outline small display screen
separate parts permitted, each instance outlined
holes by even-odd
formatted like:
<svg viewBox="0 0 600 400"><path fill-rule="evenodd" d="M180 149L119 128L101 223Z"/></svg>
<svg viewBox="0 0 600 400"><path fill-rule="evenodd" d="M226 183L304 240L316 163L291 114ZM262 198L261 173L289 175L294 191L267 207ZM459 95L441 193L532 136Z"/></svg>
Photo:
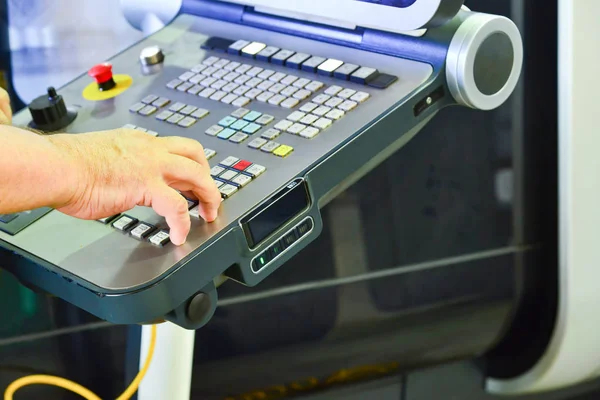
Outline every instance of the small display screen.
<svg viewBox="0 0 600 400"><path fill-rule="evenodd" d="M295 182L289 185L273 198L273 201L255 212L244 222L242 222L250 247L254 247L263 240L282 226L288 221L296 216L309 206L310 203L307 190L303 182Z"/></svg>

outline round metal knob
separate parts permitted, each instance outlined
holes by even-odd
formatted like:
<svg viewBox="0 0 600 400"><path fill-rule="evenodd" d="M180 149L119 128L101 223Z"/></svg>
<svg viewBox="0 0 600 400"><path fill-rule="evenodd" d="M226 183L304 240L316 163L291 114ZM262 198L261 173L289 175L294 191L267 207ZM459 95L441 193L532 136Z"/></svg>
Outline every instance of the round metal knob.
<svg viewBox="0 0 600 400"><path fill-rule="evenodd" d="M140 54L140 62L146 66L150 66L162 63L164 60L164 55L161 49L157 46L151 46L143 49Z"/></svg>

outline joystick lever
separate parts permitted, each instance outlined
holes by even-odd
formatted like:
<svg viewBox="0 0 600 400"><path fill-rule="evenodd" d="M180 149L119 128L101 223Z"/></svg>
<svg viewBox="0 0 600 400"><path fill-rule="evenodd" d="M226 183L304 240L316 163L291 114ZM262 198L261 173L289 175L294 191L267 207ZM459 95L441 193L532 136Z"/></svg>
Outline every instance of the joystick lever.
<svg viewBox="0 0 600 400"><path fill-rule="evenodd" d="M53 132L68 126L76 118L77 112L68 110L65 104L64 99L56 90L54 87L49 87L46 94L40 96L33 100L29 106L29 110L32 117L30 127L45 132Z"/></svg>

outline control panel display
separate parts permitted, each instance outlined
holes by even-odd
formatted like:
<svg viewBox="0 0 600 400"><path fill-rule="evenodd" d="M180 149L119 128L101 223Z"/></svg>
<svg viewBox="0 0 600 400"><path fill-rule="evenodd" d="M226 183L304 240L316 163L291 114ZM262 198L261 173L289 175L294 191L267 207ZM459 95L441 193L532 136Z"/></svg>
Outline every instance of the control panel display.
<svg viewBox="0 0 600 400"><path fill-rule="evenodd" d="M241 222L250 247L252 248L281 227L288 221L299 214L304 210L309 207L310 202L306 186L303 180L295 180L289 184L261 207L253 212Z"/></svg>

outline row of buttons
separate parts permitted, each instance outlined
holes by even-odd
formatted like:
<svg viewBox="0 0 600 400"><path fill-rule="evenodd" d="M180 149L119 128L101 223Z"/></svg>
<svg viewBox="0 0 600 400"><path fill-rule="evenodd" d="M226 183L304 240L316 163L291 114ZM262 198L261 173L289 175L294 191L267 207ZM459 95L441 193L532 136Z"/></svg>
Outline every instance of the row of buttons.
<svg viewBox="0 0 600 400"><path fill-rule="evenodd" d="M312 219L308 218L283 236L282 239L278 240L254 259L252 267L255 273L259 271L297 241L309 233L313 227Z"/></svg>
<svg viewBox="0 0 600 400"><path fill-rule="evenodd" d="M244 57L253 58L278 65L283 65L295 69L300 69L304 71L316 73L326 76L332 76L338 79L348 81L369 85L377 88L386 88L397 80L396 76L391 75L379 72L376 68L361 66L354 64L346 63L340 60L311 55L306 53L298 53L294 51L271 46L258 42L251 42L244 40L238 40L230 45L227 50L230 54L240 55Z"/></svg>
<svg viewBox="0 0 600 400"><path fill-rule="evenodd" d="M170 103L170 100L164 97L160 97L152 94L149 94L140 101L132 105L128 110L133 113L137 113L144 116L148 116L153 114L160 108L165 106Z"/></svg>
<svg viewBox="0 0 600 400"><path fill-rule="evenodd" d="M163 246L170 242L170 236L168 230L159 230L153 225L140 221L136 218L128 215L117 214L117 215L97 220L104 224L111 224L112 227L122 232L128 233L132 237L141 241L146 240L150 243L156 246Z"/></svg>
<svg viewBox="0 0 600 400"><path fill-rule="evenodd" d="M187 128L192 126L199 120L207 116L211 113L205 109L179 102L176 102L167 109L162 111L156 115L156 120L165 121L172 124L176 124L179 126Z"/></svg>
<svg viewBox="0 0 600 400"><path fill-rule="evenodd" d="M265 167L246 160L241 160L233 156L229 156L223 160L217 165L211 168L211 175L215 181L223 199L228 198L266 171Z"/></svg>
<svg viewBox="0 0 600 400"><path fill-rule="evenodd" d="M299 103L324 87L323 82L316 81L263 68L211 56L167 84L168 88L188 93L239 107L243 107L254 100L289 109L296 107Z"/></svg>

